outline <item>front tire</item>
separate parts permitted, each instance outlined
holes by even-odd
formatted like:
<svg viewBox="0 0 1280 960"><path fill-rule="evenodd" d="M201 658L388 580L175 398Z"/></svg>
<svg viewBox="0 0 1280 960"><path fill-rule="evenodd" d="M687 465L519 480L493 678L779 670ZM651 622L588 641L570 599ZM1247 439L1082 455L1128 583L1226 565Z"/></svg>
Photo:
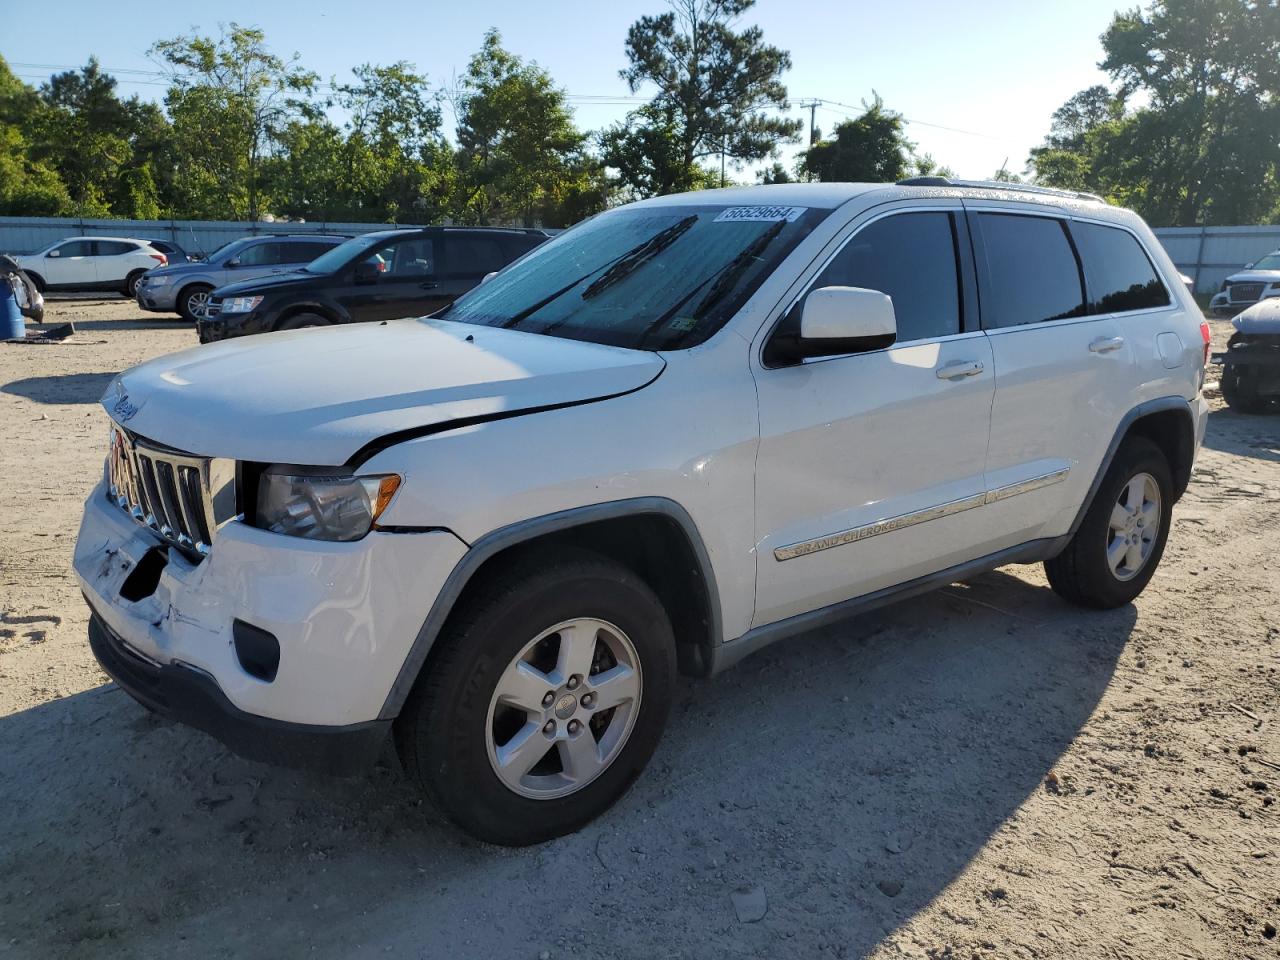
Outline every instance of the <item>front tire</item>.
<svg viewBox="0 0 1280 960"><path fill-rule="evenodd" d="M206 284L192 284L179 290L176 300L179 313L188 322L195 323L204 309L213 288Z"/></svg>
<svg viewBox="0 0 1280 960"><path fill-rule="evenodd" d="M330 325L328 318L312 312L296 313L284 319L276 326L274 330L283 331L317 327Z"/></svg>
<svg viewBox="0 0 1280 960"><path fill-rule="evenodd" d="M1062 553L1044 563L1050 586L1062 598L1074 604L1097 609L1110 609L1128 604L1141 593L1153 575L1162 556L1169 532L1174 495L1171 471L1165 455L1155 443L1143 437L1131 437L1122 444L1095 495L1080 526Z"/></svg>
<svg viewBox="0 0 1280 960"><path fill-rule="evenodd" d="M623 794L648 762L665 726L675 675L675 644L669 618L653 591L629 568L584 550L531 553L494 571L450 619L396 725L397 746L410 776L420 782L455 823L479 839L503 845L524 846L572 832L604 812Z"/></svg>

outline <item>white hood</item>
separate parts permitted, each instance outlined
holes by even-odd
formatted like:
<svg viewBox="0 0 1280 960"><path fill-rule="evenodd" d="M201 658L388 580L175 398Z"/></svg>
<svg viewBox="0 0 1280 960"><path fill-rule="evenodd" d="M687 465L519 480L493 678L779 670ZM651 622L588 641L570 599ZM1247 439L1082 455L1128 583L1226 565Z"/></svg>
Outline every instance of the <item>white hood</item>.
<svg viewBox="0 0 1280 960"><path fill-rule="evenodd" d="M435 320L400 320L268 334L225 341L158 358L117 376L101 401L111 417L142 437L192 454L256 461L316 465L342 465L366 445L383 437L459 421L473 421L605 398L639 389L657 378L666 364L658 354L494 328Z"/></svg>

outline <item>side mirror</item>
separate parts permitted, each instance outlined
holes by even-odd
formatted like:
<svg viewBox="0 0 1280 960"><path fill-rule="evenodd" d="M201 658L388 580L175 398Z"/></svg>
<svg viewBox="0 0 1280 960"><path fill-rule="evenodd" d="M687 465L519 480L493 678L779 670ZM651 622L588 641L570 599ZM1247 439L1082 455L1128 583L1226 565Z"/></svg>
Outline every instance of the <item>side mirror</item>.
<svg viewBox="0 0 1280 960"><path fill-rule="evenodd" d="M484 275L479 284L482 285L488 282L496 276L497 276L497 271L492 271Z"/></svg>
<svg viewBox="0 0 1280 960"><path fill-rule="evenodd" d="M241 262L239 258L235 257L227 261L224 265L228 268L235 268L241 266Z"/></svg>
<svg viewBox="0 0 1280 960"><path fill-rule="evenodd" d="M357 284L369 284L376 283L380 276L379 266L367 260L361 262L356 265L354 273L354 282Z"/></svg>
<svg viewBox="0 0 1280 960"><path fill-rule="evenodd" d="M61 257L61 253L60 249L53 249L46 254L47 258L57 258Z"/></svg>
<svg viewBox="0 0 1280 960"><path fill-rule="evenodd" d="M765 360L772 365L795 363L807 358L838 355L881 349L892 345L896 339L896 319L891 297L879 291L853 287L831 286L810 291L801 305L797 324L794 316L788 317L766 352Z"/></svg>

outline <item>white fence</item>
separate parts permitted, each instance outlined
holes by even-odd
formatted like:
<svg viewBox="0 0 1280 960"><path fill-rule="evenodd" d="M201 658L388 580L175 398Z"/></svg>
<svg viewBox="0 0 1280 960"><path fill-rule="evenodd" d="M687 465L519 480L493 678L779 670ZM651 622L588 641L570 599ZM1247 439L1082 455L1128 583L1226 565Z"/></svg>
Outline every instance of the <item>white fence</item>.
<svg viewBox="0 0 1280 960"><path fill-rule="evenodd" d="M1157 228L1154 232L1180 270L1193 279L1197 293L1215 293L1225 278L1266 254L1280 248L1280 226L1216 226L1212 227L1191 227Z"/></svg>
<svg viewBox="0 0 1280 960"><path fill-rule="evenodd" d="M115 236L169 240L191 253L211 253L226 242L246 236L327 233L347 235L357 235L399 226L419 226L415 224L309 222L305 223L217 221L184 221L170 220L148 221L102 219L15 217L0 217L0 253L31 253L68 236Z"/></svg>

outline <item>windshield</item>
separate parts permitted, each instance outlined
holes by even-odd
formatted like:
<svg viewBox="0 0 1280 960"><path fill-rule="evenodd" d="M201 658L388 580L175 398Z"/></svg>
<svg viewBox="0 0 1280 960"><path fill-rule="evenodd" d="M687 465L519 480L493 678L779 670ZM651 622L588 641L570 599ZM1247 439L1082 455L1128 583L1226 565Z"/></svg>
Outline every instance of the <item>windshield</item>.
<svg viewBox="0 0 1280 960"><path fill-rule="evenodd" d="M1254 263L1253 269L1262 270L1280 270L1280 252L1273 252L1263 257Z"/></svg>
<svg viewBox="0 0 1280 960"><path fill-rule="evenodd" d="M335 272L361 253L385 245L387 238L387 234L379 234L355 237L333 247L306 265L303 269L308 273L327 274Z"/></svg>
<svg viewBox="0 0 1280 960"><path fill-rule="evenodd" d="M507 328L637 349L662 350L688 348L706 340L736 311L790 251L830 212L800 207L692 205L626 208L599 215L545 244L434 316L454 321Z"/></svg>

